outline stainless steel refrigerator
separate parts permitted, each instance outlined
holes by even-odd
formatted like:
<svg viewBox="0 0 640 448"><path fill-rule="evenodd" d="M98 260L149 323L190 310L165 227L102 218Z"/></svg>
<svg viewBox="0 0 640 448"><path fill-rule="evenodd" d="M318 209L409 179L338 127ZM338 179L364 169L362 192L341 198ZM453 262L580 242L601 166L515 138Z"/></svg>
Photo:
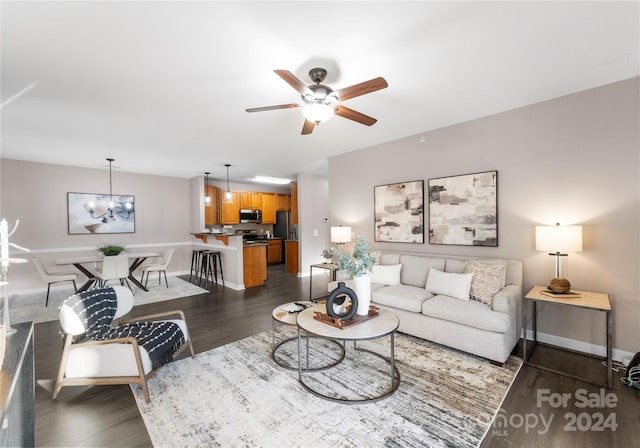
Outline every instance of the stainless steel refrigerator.
<svg viewBox="0 0 640 448"><path fill-rule="evenodd" d="M292 239L291 234L292 227L290 222L291 216L290 212L286 211L276 211L276 223L274 226L274 233L273 233L275 237L280 237L286 240Z"/></svg>

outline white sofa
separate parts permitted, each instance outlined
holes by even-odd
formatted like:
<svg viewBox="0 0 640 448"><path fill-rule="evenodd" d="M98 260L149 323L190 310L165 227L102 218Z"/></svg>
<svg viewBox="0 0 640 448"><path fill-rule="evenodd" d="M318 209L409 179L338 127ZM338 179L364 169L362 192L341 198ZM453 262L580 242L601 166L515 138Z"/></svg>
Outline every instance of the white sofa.
<svg viewBox="0 0 640 448"><path fill-rule="evenodd" d="M481 258L401 253L381 253L371 275L372 304L393 311L400 320L399 331L486 358L495 363L503 364L512 351L519 337L518 324L519 310L521 306L523 269L521 260ZM331 282L328 288L329 292L336 288L338 282ZM352 280L344 280L347 286L353 288ZM465 270L472 269L476 271L465 274Z"/></svg>

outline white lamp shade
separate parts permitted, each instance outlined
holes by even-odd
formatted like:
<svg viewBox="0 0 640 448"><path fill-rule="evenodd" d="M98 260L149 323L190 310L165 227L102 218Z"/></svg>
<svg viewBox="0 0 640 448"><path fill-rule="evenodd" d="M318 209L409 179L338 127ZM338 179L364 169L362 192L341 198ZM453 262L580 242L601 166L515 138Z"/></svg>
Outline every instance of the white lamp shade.
<svg viewBox="0 0 640 448"><path fill-rule="evenodd" d="M536 226L536 250L553 253L582 252L582 226L564 226L557 225L553 226Z"/></svg>
<svg viewBox="0 0 640 448"><path fill-rule="evenodd" d="M337 227L331 227L331 242L336 243L347 243L351 242L351 227L347 226L341 226Z"/></svg>

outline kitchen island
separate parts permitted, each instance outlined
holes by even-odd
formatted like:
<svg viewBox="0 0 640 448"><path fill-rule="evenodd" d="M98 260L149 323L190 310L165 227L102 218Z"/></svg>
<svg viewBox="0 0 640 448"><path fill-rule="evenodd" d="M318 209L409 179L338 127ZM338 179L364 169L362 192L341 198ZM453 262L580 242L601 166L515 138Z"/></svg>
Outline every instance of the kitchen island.
<svg viewBox="0 0 640 448"><path fill-rule="evenodd" d="M267 278L267 242L257 242L245 243L243 249L243 275L245 288L249 288L259 286L263 286Z"/></svg>

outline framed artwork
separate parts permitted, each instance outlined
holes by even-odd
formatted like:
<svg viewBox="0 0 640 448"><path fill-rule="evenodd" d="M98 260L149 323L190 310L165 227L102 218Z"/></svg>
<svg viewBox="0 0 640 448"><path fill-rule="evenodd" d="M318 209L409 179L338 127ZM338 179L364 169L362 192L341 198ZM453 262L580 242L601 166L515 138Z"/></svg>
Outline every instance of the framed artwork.
<svg viewBox="0 0 640 448"><path fill-rule="evenodd" d="M125 195L94 194L69 192L67 196L68 214L68 231L70 235L81 234L135 233L135 206L134 196Z"/></svg>
<svg viewBox="0 0 640 448"><path fill-rule="evenodd" d="M488 246L498 247L497 206L497 170L479 173L432 179L428 180L429 198L429 244L450 245Z"/></svg>
<svg viewBox="0 0 640 448"><path fill-rule="evenodd" d="M374 200L375 226L374 233L376 242L424 243L424 180L419 180L378 186L374 186Z"/></svg>

